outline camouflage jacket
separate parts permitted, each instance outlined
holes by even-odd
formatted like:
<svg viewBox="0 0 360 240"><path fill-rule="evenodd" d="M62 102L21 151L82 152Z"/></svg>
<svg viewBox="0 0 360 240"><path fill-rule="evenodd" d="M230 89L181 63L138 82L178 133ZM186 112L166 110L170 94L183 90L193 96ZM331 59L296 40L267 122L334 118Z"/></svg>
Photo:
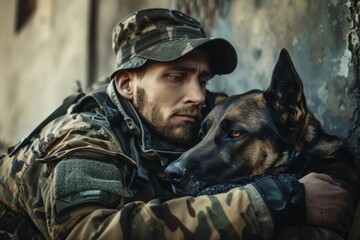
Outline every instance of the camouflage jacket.
<svg viewBox="0 0 360 240"><path fill-rule="evenodd" d="M11 158L7 155L0 158L0 200L7 205L2 207L1 219L6 219L20 213L32 220L44 239L244 239L251 237L258 239L271 239L273 234L273 223L270 211L261 196L252 185L236 188L221 194L192 197L187 196L176 197L166 190L168 185L162 170L167 163L183 151L151 138L146 129L131 109L131 105L125 106L117 94L113 85L109 84L106 96L95 97L96 103L87 96L69 110L68 114L52 121L36 136L32 139L30 144L20 150ZM137 164L136 157L141 158L148 180L154 186L144 187L146 194L129 187L131 181L128 177ZM125 142L133 142L133 145L122 146ZM122 131L121 140L115 131ZM116 123L118 128L114 130Z"/></svg>

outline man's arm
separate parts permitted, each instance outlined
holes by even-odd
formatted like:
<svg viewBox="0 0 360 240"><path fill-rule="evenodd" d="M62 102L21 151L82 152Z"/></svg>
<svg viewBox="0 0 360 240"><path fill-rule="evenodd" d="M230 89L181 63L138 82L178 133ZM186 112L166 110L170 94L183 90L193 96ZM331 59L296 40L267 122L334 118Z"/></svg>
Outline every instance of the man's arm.
<svg viewBox="0 0 360 240"><path fill-rule="evenodd" d="M90 202L78 205L70 210L59 214L54 206L50 212L45 214L52 216L52 223L49 229L55 239L66 236L70 239L79 237L88 238L94 237L99 239L104 238L137 239L208 239L212 237L219 238L226 236L232 239L243 239L250 236L258 236L262 239L272 239L274 224L279 225L295 223L302 223L305 219L298 219L304 209L300 206L306 202L300 202L294 206L294 198L298 198L298 193L292 193L294 188L285 186L287 181L293 181L293 179L277 180L269 178L264 186L271 185L276 181L278 187L283 188L281 197L277 192L259 191L258 182L239 188L233 189L226 193L193 197L184 197L162 202L158 198L147 203L141 202L131 202L125 205L121 205L116 209L108 209ZM312 215L312 211L319 210L336 217L347 217L340 211L331 212L345 205L347 193L331 182L322 180L323 175L311 174L303 178L307 196L312 204L307 208L306 215L308 223L317 223L323 226L333 227L338 223L332 218L317 219L318 215ZM44 196L47 202L56 202L56 195L50 192L50 196ZM292 207L291 212L276 205L277 201ZM307 190L315 184L320 186L316 194ZM325 200L330 208L320 204ZM59 219L66 219L62 223ZM329 191L333 194L325 194Z"/></svg>
<svg viewBox="0 0 360 240"><path fill-rule="evenodd" d="M52 238L85 239L108 239L112 238L129 239L208 239L212 237L219 237L226 236L230 239L240 239L244 236L258 235L265 239L272 235L272 222L271 215L263 199L252 185L234 189L228 192L212 196L184 197L162 202L158 198L146 203L138 201L125 204L129 200L126 196L124 189L117 192L112 185L123 189L122 183L110 176L122 176L121 172L115 173L120 170L111 164L91 160L69 159L61 162L56 166L54 171L48 179L49 186L44 186L43 196L45 207L44 215L49 216L48 230ZM107 187L101 190L108 193L103 195L98 191L86 192L77 186L91 186L95 191L102 187L106 181ZM108 201L116 196L119 201L117 207L105 207L114 201ZM99 171L91 171L100 168L109 170L106 176L99 175ZM66 187L63 186L66 178Z"/></svg>

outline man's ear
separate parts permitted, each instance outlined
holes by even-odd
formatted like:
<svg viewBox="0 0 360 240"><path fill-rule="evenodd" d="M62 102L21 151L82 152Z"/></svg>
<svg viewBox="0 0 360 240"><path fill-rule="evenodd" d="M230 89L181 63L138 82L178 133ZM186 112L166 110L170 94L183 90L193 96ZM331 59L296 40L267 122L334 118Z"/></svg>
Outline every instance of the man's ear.
<svg viewBox="0 0 360 240"><path fill-rule="evenodd" d="M133 76L131 72L127 71L119 71L116 76L115 81L116 87L120 95L129 100L132 100L134 91L133 90L133 83L132 78Z"/></svg>

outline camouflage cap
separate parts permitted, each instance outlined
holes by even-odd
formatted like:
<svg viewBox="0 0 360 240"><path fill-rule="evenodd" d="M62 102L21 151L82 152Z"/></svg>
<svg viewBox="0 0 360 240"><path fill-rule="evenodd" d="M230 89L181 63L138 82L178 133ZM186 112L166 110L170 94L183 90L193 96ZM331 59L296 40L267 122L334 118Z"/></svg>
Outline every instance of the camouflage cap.
<svg viewBox="0 0 360 240"><path fill-rule="evenodd" d="M113 78L119 70L139 68L144 65L147 60L161 61L166 62L175 60L198 47L210 53L210 67L214 74L224 74L232 72L235 68L237 63L237 57L235 49L227 40L220 38L208 38L205 33L200 23L194 18L179 11L159 8L153 8L136 11L129 15L117 24L113 30L113 50L116 56L116 69L111 75Z"/></svg>

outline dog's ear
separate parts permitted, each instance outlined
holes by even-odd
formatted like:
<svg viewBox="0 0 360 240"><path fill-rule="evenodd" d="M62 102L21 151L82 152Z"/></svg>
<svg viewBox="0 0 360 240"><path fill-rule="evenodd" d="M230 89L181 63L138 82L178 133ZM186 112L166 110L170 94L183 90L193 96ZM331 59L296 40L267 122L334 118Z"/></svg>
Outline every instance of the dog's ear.
<svg viewBox="0 0 360 240"><path fill-rule="evenodd" d="M278 119L282 125L282 126L287 127L293 132L297 132L306 116L307 111L306 102L303 91L303 85L301 80L295 69L295 68L289 54L286 49L282 49L274 69L270 86L265 92L264 95L267 100L270 104L275 113L279 114Z"/></svg>

